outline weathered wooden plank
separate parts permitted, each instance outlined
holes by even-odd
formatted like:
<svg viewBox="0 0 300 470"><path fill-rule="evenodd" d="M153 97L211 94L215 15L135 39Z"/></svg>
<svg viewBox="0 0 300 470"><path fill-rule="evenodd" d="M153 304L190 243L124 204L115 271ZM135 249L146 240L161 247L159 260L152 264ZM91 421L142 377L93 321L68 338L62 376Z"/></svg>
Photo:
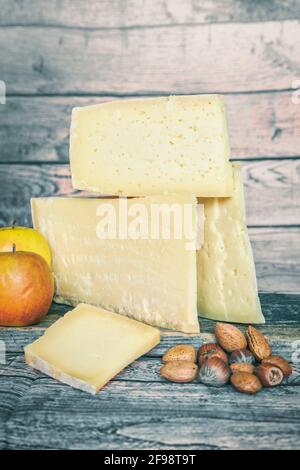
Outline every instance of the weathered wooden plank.
<svg viewBox="0 0 300 470"><path fill-rule="evenodd" d="M278 0L257 2L233 0L226 1L214 0L182 0L178 2L171 0L88 0L57 0L50 2L46 0L0 0L0 25L33 25L76 27L95 28L127 28L166 25L193 23L243 22L292 19L300 18L300 6L298 0Z"/></svg>
<svg viewBox="0 0 300 470"><path fill-rule="evenodd" d="M259 229L250 228L250 238L254 253L259 289L266 292L300 292L300 272L299 268L300 254L300 232L299 228L281 229L276 229L268 228L264 229L258 228Z"/></svg>
<svg viewBox="0 0 300 470"><path fill-rule="evenodd" d="M293 81L298 78L300 67L300 42L294 39L300 35L300 24L296 19L287 21L239 24L196 25L122 30L118 29L104 30L94 30L33 27L6 27L0 29L0 41L3 51L0 55L1 79L7 83L8 94L48 94L81 93L131 94L220 92L291 89Z"/></svg>
<svg viewBox="0 0 300 470"><path fill-rule="evenodd" d="M245 187L248 225L298 225L300 221L300 170L300 159L296 160L252 161L242 161L242 170ZM27 165L19 164L9 165L3 163L0 167L0 177L2 192L0 219L0 224L6 224L15 219L20 223L27 225L31 223L29 202L31 196L79 195L86 194L72 189L69 165L45 164L33 164Z"/></svg>
<svg viewBox="0 0 300 470"><path fill-rule="evenodd" d="M2 448L131 448L177 448L193 446L208 448L212 445L218 448L239 448L245 446L254 447L254 435L260 448L273 447L276 443L287 447L296 445L293 435L299 439L299 387L281 387L271 390L264 389L258 396L237 395L230 386L219 389L207 387L202 385L186 384L152 383L147 385L137 382L111 382L98 395L94 397L44 377L38 376L31 379L31 385L23 393L24 385L23 380L13 376L5 381L6 389L1 401L1 409L8 401L11 408L7 407L4 417L5 426L0 436ZM217 422L223 426L222 433L215 434ZM177 433L169 431L178 423ZM11 392L18 389L18 394ZM231 443L235 435L235 443Z"/></svg>
<svg viewBox="0 0 300 470"><path fill-rule="evenodd" d="M264 161L242 162L242 169L243 181L245 185L245 190L247 214L247 221L249 225L278 225L299 224L299 220L298 215L300 215L298 204L300 200L300 174L299 170L300 160L295 160L269 161Z"/></svg>
<svg viewBox="0 0 300 470"><path fill-rule="evenodd" d="M0 107L0 162L48 161L57 162L69 162L69 132L71 109L75 106L84 106L114 99L113 97L38 97L30 98L8 97L5 106ZM298 157L300 152L300 106L293 104L291 92L268 93L239 95L226 95L226 100L232 157L242 159L252 157Z"/></svg>

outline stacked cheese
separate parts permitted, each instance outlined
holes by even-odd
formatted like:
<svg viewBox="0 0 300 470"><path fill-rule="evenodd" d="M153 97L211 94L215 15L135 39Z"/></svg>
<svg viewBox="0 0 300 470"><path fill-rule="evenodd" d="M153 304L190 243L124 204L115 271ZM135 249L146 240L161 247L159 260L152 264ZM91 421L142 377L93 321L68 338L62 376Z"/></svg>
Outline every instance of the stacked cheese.
<svg viewBox="0 0 300 470"><path fill-rule="evenodd" d="M63 382L94 394L126 366L158 344L160 336L159 330L143 323L190 333L199 333L197 302L199 314L212 319L245 323L264 323L258 297L254 263L245 223L243 189L238 166L230 165L228 134L222 97L207 95L163 98L115 102L73 110L71 131L70 154L73 187L77 189L85 189L103 194L136 196L127 201L125 214L117 198L41 198L32 200L33 225L48 239L52 252L53 268L56 284L56 301L78 306L51 326L43 336L25 348L26 362L33 367ZM149 223L153 222L152 206L174 209L184 214L187 206L191 210L191 232L183 231L179 238L175 221L168 221L169 237L158 231L159 236L139 238L122 236L121 222L127 226L131 215L137 212L136 203L145 211ZM115 237L104 237L104 227L97 218L107 210L115 216ZM196 245L198 220L197 199L204 207L204 242L198 250Z"/></svg>
<svg viewBox="0 0 300 470"><path fill-rule="evenodd" d="M34 226L48 239L52 250L54 272L56 283L56 301L76 305L81 302L87 302L156 326L171 328L189 333L196 333L200 330L197 315L197 290L198 294L198 314L218 320L248 323L260 323L264 321L258 298L254 264L245 221L243 193L239 170L229 162L230 151L223 99L215 94L120 101L73 109L70 145L70 157L73 187L112 196L123 195L137 197L146 208L154 203L192 207L193 217L197 218L196 201L204 205L205 218L204 245L198 250L186 249L187 239L107 239L99 238L96 213L102 205L110 204L118 213L118 200L94 198L57 198L33 199L32 206ZM130 205L137 199L130 199Z"/></svg>

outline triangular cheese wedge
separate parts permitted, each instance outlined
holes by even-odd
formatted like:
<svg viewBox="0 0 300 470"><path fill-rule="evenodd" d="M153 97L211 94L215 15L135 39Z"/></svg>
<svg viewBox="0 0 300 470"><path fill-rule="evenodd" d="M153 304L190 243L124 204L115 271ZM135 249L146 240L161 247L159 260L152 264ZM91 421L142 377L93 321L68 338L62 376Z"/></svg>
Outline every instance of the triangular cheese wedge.
<svg viewBox="0 0 300 470"><path fill-rule="evenodd" d="M246 226L245 217L243 186L241 179L239 165L234 164L234 183L235 187L233 197L227 198L200 198L199 202L204 204L205 221L204 238L204 244L197 254L198 290L198 309L199 315L214 320L243 323L264 323L265 321L262 313L258 294L254 260Z"/></svg>

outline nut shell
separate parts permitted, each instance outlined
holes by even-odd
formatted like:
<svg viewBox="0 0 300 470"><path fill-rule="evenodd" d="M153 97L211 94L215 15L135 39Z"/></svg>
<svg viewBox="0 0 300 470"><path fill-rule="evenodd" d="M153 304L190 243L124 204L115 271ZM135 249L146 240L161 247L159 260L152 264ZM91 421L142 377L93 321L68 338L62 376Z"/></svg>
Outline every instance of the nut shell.
<svg viewBox="0 0 300 470"><path fill-rule="evenodd" d="M200 369L198 378L201 383L211 386L219 387L225 385L229 380L231 373L229 366L223 361L217 357L211 357L205 361Z"/></svg>
<svg viewBox="0 0 300 470"><path fill-rule="evenodd" d="M198 366L194 362L186 361L171 361L163 365L160 370L160 375L164 378L169 381L181 383L186 383L190 382L194 380L197 374L198 370Z"/></svg>
<svg viewBox="0 0 300 470"><path fill-rule="evenodd" d="M261 361L271 356L272 352L271 346L266 338L262 333L252 326L248 326L246 334L247 339L249 348L258 361Z"/></svg>
<svg viewBox="0 0 300 470"><path fill-rule="evenodd" d="M283 380L284 376L282 370L278 367L270 363L265 363L263 364L262 364L257 367L255 372L264 387L271 387L275 386L280 385Z"/></svg>
<svg viewBox="0 0 300 470"><path fill-rule="evenodd" d="M284 377L288 377L291 375L293 371L292 367L287 360L286 361L283 357L275 355L273 355L262 361L263 364L268 363L273 364L273 365L278 367L282 370Z"/></svg>
<svg viewBox="0 0 300 470"><path fill-rule="evenodd" d="M256 394L258 392L262 389L262 385L259 379L256 375L248 373L249 372L235 372L231 377L231 382L234 388L238 391L242 393L252 394Z"/></svg>
<svg viewBox="0 0 300 470"><path fill-rule="evenodd" d="M242 349L236 350L232 352L229 358L229 362L230 364L239 363L245 363L254 364L255 362L255 358L254 356L249 349L243 348L245 349Z"/></svg>
<svg viewBox="0 0 300 470"><path fill-rule="evenodd" d="M238 363L238 362L230 365L230 370L231 368L232 373L239 372L247 372L253 374L255 370L255 366L253 364L247 363Z"/></svg>
<svg viewBox="0 0 300 470"><path fill-rule="evenodd" d="M201 367L203 365L205 361L209 358L216 357L222 360L226 363L228 363L228 359L227 355L220 346L216 343L204 343L200 348L198 352L198 363Z"/></svg>
<svg viewBox="0 0 300 470"><path fill-rule="evenodd" d="M165 363L173 361L183 361L196 362L196 352L195 348L191 345L184 344L180 344L170 348L163 356L162 361Z"/></svg>
<svg viewBox="0 0 300 470"><path fill-rule="evenodd" d="M243 349L247 347L247 341L245 336L238 328L230 324L216 322L215 327L215 335L218 343L224 350L228 352L232 352L238 349Z"/></svg>

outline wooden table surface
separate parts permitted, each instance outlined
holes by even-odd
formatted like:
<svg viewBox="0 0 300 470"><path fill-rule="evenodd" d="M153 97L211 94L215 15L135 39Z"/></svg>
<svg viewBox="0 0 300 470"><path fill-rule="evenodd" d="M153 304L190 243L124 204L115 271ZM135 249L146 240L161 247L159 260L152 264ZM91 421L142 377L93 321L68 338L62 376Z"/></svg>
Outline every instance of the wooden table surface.
<svg viewBox="0 0 300 470"><path fill-rule="evenodd" d="M6 343L6 364L0 365L0 449L103 449L107 450L156 449L295 449L300 447L300 377L299 373L300 349L300 296L261 294L261 300L267 323L261 329L270 339L274 352L283 355L294 362L295 371L289 383L273 389L264 389L255 396L239 394L229 385L221 388L209 387L196 382L189 384L168 383L159 376L161 357L166 349L179 342L185 342L196 346L213 339L214 321L200 319L202 332L198 335L186 335L164 331L160 345L128 367L95 396L73 389L29 368L24 362L23 347L41 335L46 327L70 308L54 304L45 321L37 326L22 328L0 328L0 339Z"/></svg>

